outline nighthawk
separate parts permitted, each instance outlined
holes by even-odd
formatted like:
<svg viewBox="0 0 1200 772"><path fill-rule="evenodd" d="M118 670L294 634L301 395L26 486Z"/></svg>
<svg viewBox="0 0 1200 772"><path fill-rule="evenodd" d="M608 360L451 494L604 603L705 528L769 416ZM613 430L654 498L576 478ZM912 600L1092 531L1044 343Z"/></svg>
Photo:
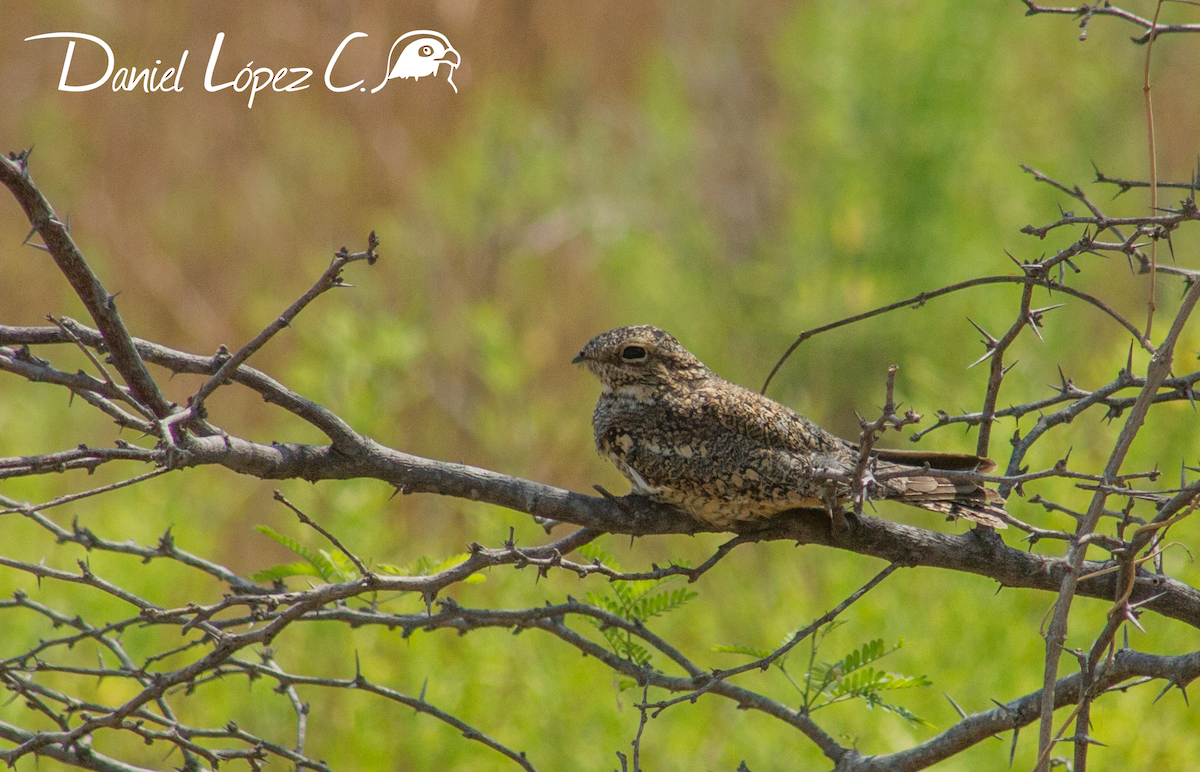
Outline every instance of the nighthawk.
<svg viewBox="0 0 1200 772"><path fill-rule="evenodd" d="M782 404L719 377L666 332L650 325L618 328L592 338L573 361L585 364L603 386L592 418L598 451L612 462L632 484L633 492L679 508L699 520L718 527L795 509L827 509L833 499L845 501L852 491L845 478L854 473L859 449ZM870 470L875 479L867 485L869 497L892 500L996 528L1006 528L1004 501L996 491L977 484L938 477L938 471L991 471L995 462L975 456L949 453L872 450Z"/></svg>

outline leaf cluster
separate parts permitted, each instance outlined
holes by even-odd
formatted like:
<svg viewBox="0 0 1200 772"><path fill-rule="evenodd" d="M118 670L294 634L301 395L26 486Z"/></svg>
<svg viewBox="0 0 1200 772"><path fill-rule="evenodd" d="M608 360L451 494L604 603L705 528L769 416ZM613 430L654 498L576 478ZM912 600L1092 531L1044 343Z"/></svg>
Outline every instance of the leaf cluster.
<svg viewBox="0 0 1200 772"><path fill-rule="evenodd" d="M586 599L591 604L629 621L641 624L652 618L675 611L697 596L697 592L682 588L668 590L659 588L679 576L628 581L616 579L609 582L608 592L587 592ZM638 643L631 632L609 626L598 620L592 620L616 654L640 666L648 666L650 655L646 648ZM581 554L617 571L621 570L614 557L595 545L589 544L578 548ZM673 561L678 565L688 565L682 561Z"/></svg>
<svg viewBox="0 0 1200 772"><path fill-rule="evenodd" d="M852 650L836 662L818 661L817 654L824 640L840 623L835 621L825 626L812 636L807 668L798 682L788 670L787 663L790 652L772 660L770 664L783 674L801 696L799 709L806 714L831 705L855 699L863 699L869 709L877 707L900 716L911 723L933 728L932 724L904 707L885 702L882 692L929 686L933 683L924 676L909 676L876 669L872 664L907 645L902 637L889 649L882 638L871 640ZM765 660L771 657L772 652L756 647L734 644L713 647L716 652L739 654ZM792 631L779 645L786 646L797 633Z"/></svg>
<svg viewBox="0 0 1200 772"><path fill-rule="evenodd" d="M253 581L261 583L277 583L289 577L300 576L316 577L327 583L337 583L359 579L361 575L350 558L340 550L311 549L290 537L279 533L265 525L258 525L257 530L303 558L303 560L277 565L252 574L249 578ZM381 563L373 565L373 569L380 573L399 576L426 576L438 573L465 562L469 557L469 553L461 553L438 559L433 559L423 556L404 567ZM466 584L476 584L485 581L486 577L481 574L472 574L461 581Z"/></svg>

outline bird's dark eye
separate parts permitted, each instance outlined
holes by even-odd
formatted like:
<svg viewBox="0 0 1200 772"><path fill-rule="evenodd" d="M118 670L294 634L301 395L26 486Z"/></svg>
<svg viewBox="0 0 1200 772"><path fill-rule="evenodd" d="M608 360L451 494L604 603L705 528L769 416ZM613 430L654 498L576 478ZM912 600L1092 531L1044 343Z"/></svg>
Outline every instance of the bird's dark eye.
<svg viewBox="0 0 1200 772"><path fill-rule="evenodd" d="M432 47L427 45L423 46L419 49L419 54L422 56L428 56L432 55L433 51Z"/></svg>
<svg viewBox="0 0 1200 772"><path fill-rule="evenodd" d="M621 355L624 360L633 361L644 359L647 355L646 349L642 346L630 345L623 348Z"/></svg>

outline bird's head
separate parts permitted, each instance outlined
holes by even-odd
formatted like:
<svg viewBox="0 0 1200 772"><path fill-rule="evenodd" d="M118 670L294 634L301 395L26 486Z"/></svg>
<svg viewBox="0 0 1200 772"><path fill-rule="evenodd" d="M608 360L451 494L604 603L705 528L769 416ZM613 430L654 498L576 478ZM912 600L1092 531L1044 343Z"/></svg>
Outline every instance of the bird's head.
<svg viewBox="0 0 1200 772"><path fill-rule="evenodd" d="M428 36L418 38L405 47L397 61L397 68L403 68L406 75L435 73L441 63L448 63L452 69L459 67L460 61L458 52L452 48L444 37L439 35L440 39Z"/></svg>
<svg viewBox="0 0 1200 772"><path fill-rule="evenodd" d="M712 377L712 372L667 332L652 326L643 325L619 328L600 334L587 343L572 363L583 364L597 376L606 391L615 391L627 386L638 386L660 388Z"/></svg>

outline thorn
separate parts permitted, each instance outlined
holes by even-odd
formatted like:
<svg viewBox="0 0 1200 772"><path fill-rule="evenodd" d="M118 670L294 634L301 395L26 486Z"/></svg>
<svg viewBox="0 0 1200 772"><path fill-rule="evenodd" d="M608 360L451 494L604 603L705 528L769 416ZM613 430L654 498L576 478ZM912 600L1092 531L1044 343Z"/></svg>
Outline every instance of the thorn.
<svg viewBox="0 0 1200 772"><path fill-rule="evenodd" d="M1163 592L1135 602L1127 604L1129 608L1136 610L1160 598L1164 597L1167 593Z"/></svg>
<svg viewBox="0 0 1200 772"><path fill-rule="evenodd" d="M967 714L965 712L947 692L943 692L945 697L960 716L962 718L966 718Z"/></svg>
<svg viewBox="0 0 1200 772"><path fill-rule="evenodd" d="M1143 634L1147 633L1138 620L1130 604L1126 604L1123 610L1126 619L1132 624Z"/></svg>
<svg viewBox="0 0 1200 772"><path fill-rule="evenodd" d="M26 245L45 252L49 253L48 247L43 244L39 244L29 241L38 230L36 224L23 241L22 246Z"/></svg>
<svg viewBox="0 0 1200 772"><path fill-rule="evenodd" d="M1055 386L1051 384L1046 384L1051 388L1056 390L1062 395L1066 396L1071 385L1061 367L1059 364L1057 367L1060 378L1061 386Z"/></svg>
<svg viewBox="0 0 1200 772"><path fill-rule="evenodd" d="M985 337L985 344L989 349L994 348L999 341L988 333L971 319L967 316L967 321L978 331Z"/></svg>
<svg viewBox="0 0 1200 772"><path fill-rule="evenodd" d="M1107 745L1086 735L1081 736L1077 733L1075 737L1069 739L1073 741L1083 740L1085 743L1095 745L1102 747L1108 747Z"/></svg>
<svg viewBox="0 0 1200 772"><path fill-rule="evenodd" d="M1029 312L1031 316L1039 317L1044 313L1064 307L1066 303L1061 303L1037 309L1033 309Z"/></svg>
<svg viewBox="0 0 1200 772"><path fill-rule="evenodd" d="M995 349L991 349L981 357L966 368L967 369L971 369L985 361L991 357L995 353Z"/></svg>

